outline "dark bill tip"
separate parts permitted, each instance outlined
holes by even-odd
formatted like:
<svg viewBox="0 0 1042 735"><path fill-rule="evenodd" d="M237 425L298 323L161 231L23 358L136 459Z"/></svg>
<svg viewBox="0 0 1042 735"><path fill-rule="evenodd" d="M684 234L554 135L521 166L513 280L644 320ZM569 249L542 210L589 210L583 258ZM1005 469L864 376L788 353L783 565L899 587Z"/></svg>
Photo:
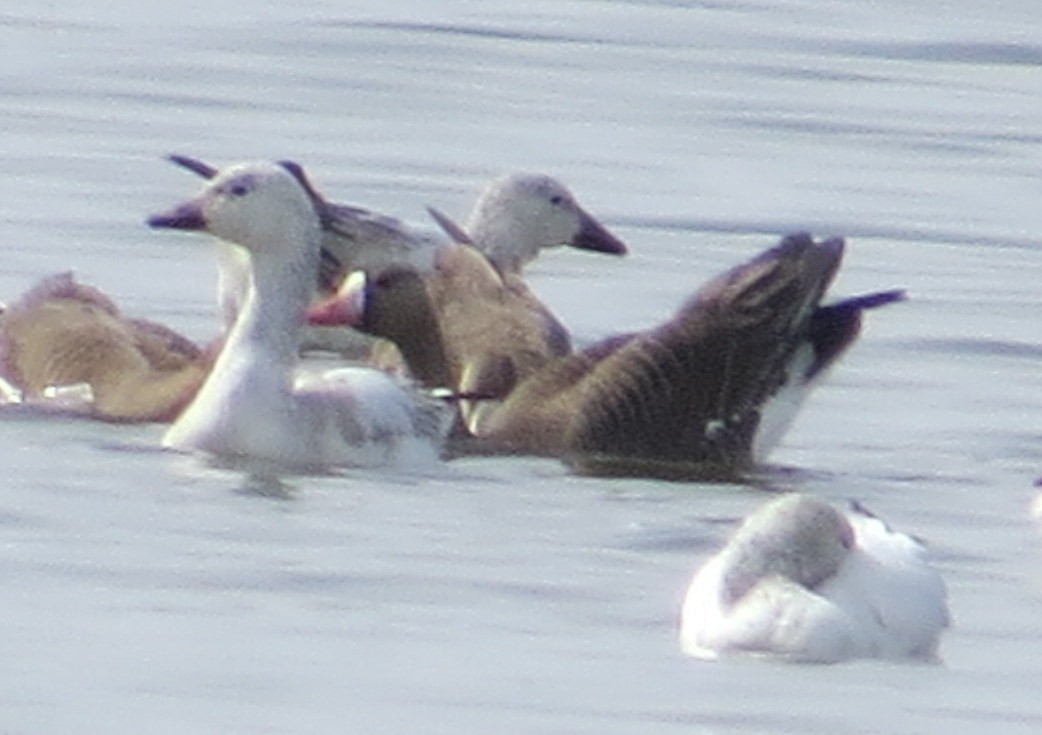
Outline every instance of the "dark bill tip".
<svg viewBox="0 0 1042 735"><path fill-rule="evenodd" d="M166 156L167 160L208 180L212 179L218 174L218 169L202 161L179 154L170 154Z"/></svg>
<svg viewBox="0 0 1042 735"><path fill-rule="evenodd" d="M206 230L206 222L198 205L194 201L179 206L167 212L152 215L147 220L147 224L153 228L160 228L186 230Z"/></svg>
<svg viewBox="0 0 1042 735"><path fill-rule="evenodd" d="M627 246L590 215L584 212L581 215L581 225L579 231L569 244L575 248L608 254L623 255L628 253Z"/></svg>

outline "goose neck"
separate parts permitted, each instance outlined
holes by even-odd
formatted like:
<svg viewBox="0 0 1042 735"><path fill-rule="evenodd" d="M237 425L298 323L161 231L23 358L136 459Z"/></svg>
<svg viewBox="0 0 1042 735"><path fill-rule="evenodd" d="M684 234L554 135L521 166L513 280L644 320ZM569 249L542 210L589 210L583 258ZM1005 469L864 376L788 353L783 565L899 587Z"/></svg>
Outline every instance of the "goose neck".
<svg viewBox="0 0 1042 735"><path fill-rule="evenodd" d="M301 331L304 324L306 308L314 292L315 274L317 270L317 258L301 257L290 261L276 262L253 258L241 310L229 337L229 349L235 349L247 345L254 350L263 351L268 362L296 365Z"/></svg>

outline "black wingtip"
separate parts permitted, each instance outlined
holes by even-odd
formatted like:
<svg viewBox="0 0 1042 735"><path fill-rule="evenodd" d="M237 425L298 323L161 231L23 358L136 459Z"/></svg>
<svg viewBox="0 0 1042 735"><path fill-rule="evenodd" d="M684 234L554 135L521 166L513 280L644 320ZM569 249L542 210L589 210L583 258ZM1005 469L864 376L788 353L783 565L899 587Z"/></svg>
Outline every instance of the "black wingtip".
<svg viewBox="0 0 1042 735"><path fill-rule="evenodd" d="M308 177L302 165L292 160L281 160L277 163L293 176L314 202L325 202L324 198L320 195Z"/></svg>
<svg viewBox="0 0 1042 735"><path fill-rule="evenodd" d="M310 180L303 166L293 160L281 160L276 163L283 168L293 176L304 190L311 201L318 216L323 229L329 229L330 224L334 217L329 203L318 191Z"/></svg>
<svg viewBox="0 0 1042 735"><path fill-rule="evenodd" d="M892 289L843 300L837 304L860 310L871 309L897 302L904 301L908 299L907 291L903 289Z"/></svg>
<svg viewBox="0 0 1042 735"><path fill-rule="evenodd" d="M856 338L860 331L863 311L876 308L907 299L907 292L903 289L892 289L849 298L818 308L811 319L808 337L815 351L815 359L807 373L807 379L812 378L832 365Z"/></svg>
<svg viewBox="0 0 1042 735"><path fill-rule="evenodd" d="M179 154L168 154L165 158L176 165L192 172L207 180L213 179L217 174L219 170L215 167L200 160Z"/></svg>

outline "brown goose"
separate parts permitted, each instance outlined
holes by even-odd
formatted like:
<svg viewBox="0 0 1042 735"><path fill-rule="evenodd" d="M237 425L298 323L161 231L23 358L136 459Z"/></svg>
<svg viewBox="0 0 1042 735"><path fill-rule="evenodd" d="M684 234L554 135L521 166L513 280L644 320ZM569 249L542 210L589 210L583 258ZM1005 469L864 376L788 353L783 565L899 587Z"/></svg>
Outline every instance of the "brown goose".
<svg viewBox="0 0 1042 735"><path fill-rule="evenodd" d="M363 299L369 304L358 326L367 333L390 340L400 351L411 376L427 388L446 388L455 392L482 395L480 403L464 400L459 404L466 424L478 424L498 399L506 397L514 387L551 361L572 351L568 332L517 276L500 273L481 252L463 243L439 248L432 272L423 276L411 268L395 267L369 278L357 272L340 296L309 311L309 320L314 324L345 324L357 319L344 313L345 304ZM361 290L369 291L369 298L356 294Z"/></svg>
<svg viewBox="0 0 1042 735"><path fill-rule="evenodd" d="M731 479L756 466L778 442L808 391L859 334L862 311L902 299L903 291L879 292L822 306L820 302L840 264L845 243L838 238L817 242L801 232L706 284L667 323L646 332L611 338L575 354L552 359L516 384L502 403L468 422L475 435L475 450L557 456L586 473L690 478ZM364 315L351 314L351 304L359 305L358 298L340 300L340 320L359 320L362 328L388 331L389 315L374 323L368 315L414 313L418 299L409 305L392 291L381 294L378 281L369 293ZM436 349L433 329L419 338L399 335L394 338L414 343L403 351L412 364L420 344L428 355ZM458 385L462 392L481 392L464 380Z"/></svg>
<svg viewBox="0 0 1042 735"><path fill-rule="evenodd" d="M68 272L46 278L5 311L0 319L0 376L19 390L24 401L69 410L99 419L114 421L172 421L190 401L210 370L211 354L164 326L147 320L125 318L111 300L95 288L76 282ZM70 388L83 400L75 406L50 399L57 389L59 394Z"/></svg>

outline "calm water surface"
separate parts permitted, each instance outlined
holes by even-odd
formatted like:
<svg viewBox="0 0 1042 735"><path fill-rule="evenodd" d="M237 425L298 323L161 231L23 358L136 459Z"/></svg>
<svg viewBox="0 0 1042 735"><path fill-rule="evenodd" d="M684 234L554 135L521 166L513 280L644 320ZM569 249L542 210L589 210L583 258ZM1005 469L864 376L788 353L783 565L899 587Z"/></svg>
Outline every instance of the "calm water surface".
<svg viewBox="0 0 1042 735"><path fill-rule="evenodd" d="M409 2L183 3L143 11L139 4L65 1L0 10L0 164L0 228L6 253L0 295L11 299L45 274L69 268L111 293L127 312L159 319L202 340L216 333L214 260L205 240L148 232L143 217L189 196L199 183L159 159L172 150L219 162L290 157L305 163L326 194L422 222L425 203L462 216L485 179L518 168L556 173L633 248L625 261L553 252L531 269L531 283L583 340L660 321L703 280L797 228L849 236L848 256L835 293L905 286L913 300L871 315L862 341L807 407L760 486L716 486L569 477L556 463L529 459L470 460L419 475L385 472L286 478L283 487L258 486L235 472L156 450L161 427L118 427L8 415L0 421L5 471L0 506L1 732L246 733L713 733L1038 732L1042 725L1042 539L1027 513L1042 466L1042 304L1038 275L1042 266L1042 34L1036 2L620 2ZM678 604L693 567L766 495L765 488L809 491L837 501L852 497L928 541L949 585L954 619L939 666L863 662L831 667L687 660L674 643Z"/></svg>

